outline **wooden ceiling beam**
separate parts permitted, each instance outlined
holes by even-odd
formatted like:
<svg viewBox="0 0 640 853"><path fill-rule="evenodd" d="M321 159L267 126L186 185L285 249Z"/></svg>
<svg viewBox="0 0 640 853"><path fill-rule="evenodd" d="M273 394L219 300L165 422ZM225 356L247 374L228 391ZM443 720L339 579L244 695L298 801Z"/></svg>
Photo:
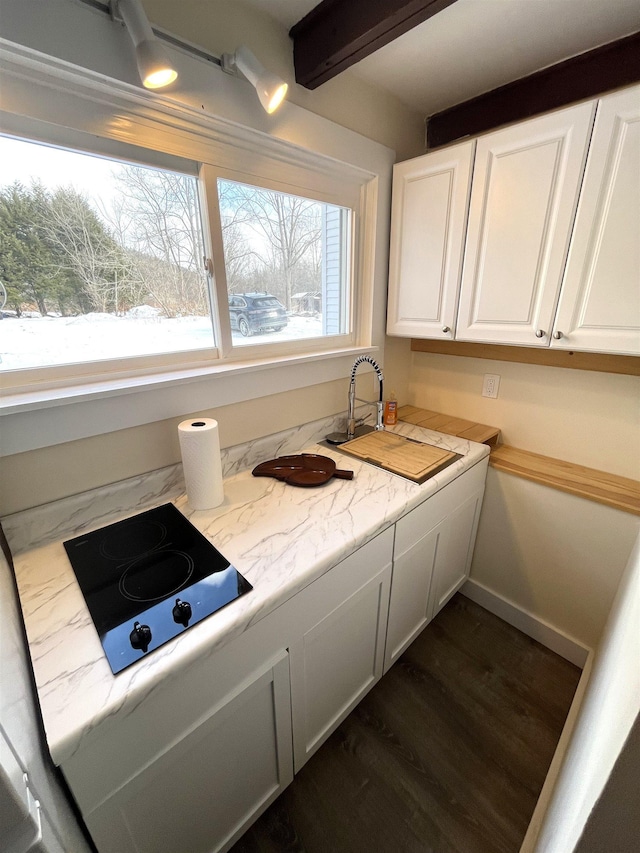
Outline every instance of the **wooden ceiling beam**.
<svg viewBox="0 0 640 853"><path fill-rule="evenodd" d="M457 0L323 0L292 28L289 34L294 42L294 61L296 82L310 89L314 89L450 5Z"/></svg>
<svg viewBox="0 0 640 853"><path fill-rule="evenodd" d="M427 148L430 150L468 136L472 136L582 100L596 97L606 92L640 81L640 32L638 32L571 58L433 115L427 119Z"/></svg>

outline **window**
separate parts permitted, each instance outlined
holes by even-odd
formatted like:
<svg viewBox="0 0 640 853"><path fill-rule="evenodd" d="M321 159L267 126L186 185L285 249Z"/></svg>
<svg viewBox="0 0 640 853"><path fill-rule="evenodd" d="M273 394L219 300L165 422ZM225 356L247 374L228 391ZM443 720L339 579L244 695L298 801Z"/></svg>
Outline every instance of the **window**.
<svg viewBox="0 0 640 853"><path fill-rule="evenodd" d="M182 56L188 89L158 98L122 81L118 50L110 50L109 37L91 9L83 16L84 59L77 52L77 38L60 45L64 58L36 56L31 48L5 42L2 56L0 126L3 135L36 141L46 147L87 152L98 185L100 162L134 164L188 177L198 189L207 272L205 295L211 302L211 317L203 318L203 348L170 350L177 342L173 333L154 354L63 365L53 364L42 369L0 369L0 453L6 455L143 424L318 385L331 397L330 381L344 382L356 354L383 346L389 209L393 151L293 105L288 117L267 120L254 98L244 99L245 82L234 81L209 62ZM289 340L275 339L287 330L244 336L231 327L217 178L310 200L341 210L343 282L342 301L332 306L345 333ZM0 183L11 183L13 159L5 155L0 162ZM14 316L0 320L0 351L9 355L5 340ZM92 44L103 42L105 47L95 65ZM67 33L77 31L76 11L69 17ZM157 319L147 319L146 327L159 326ZM61 318L39 320L43 326Z"/></svg>
<svg viewBox="0 0 640 853"><path fill-rule="evenodd" d="M231 330L234 345L280 340L289 341L347 334L349 327L349 306L348 302L350 271L349 259L351 211L345 208L282 192L218 178L217 183Z"/></svg>
<svg viewBox="0 0 640 853"><path fill-rule="evenodd" d="M196 176L127 163L0 136L0 159L3 163L0 191L0 277L6 295L0 331L0 367L3 371L208 349L214 346L207 281L202 260L205 254Z"/></svg>
<svg viewBox="0 0 640 853"><path fill-rule="evenodd" d="M223 177L218 167L180 160L180 171L0 135L0 159L7 165L0 178L0 277L5 295L0 331L0 372L6 376L29 370L58 368L57 377L109 370L131 368L131 359L142 360L145 369L239 357L248 350L283 354L326 348L338 339L345 346L353 343L352 237L354 225L352 208L281 189L282 182L252 183ZM204 226L200 200L206 201L207 188L216 208L209 234ZM211 284L217 288L217 300L212 300Z"/></svg>

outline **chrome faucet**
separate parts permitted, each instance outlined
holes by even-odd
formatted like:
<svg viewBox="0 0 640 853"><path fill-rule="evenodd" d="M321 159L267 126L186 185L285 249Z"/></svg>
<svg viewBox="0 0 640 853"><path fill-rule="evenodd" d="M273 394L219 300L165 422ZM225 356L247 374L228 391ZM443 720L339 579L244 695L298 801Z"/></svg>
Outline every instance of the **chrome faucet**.
<svg viewBox="0 0 640 853"><path fill-rule="evenodd" d="M355 400L376 408L376 421L375 430L384 430L383 419L384 404L383 399L383 375L380 367L374 359L367 355L362 355L355 359L351 372L348 396L347 425L346 432L337 432L326 436L326 442L337 445L347 442L355 437L356 427L360 425L364 419L355 420ZM377 375L379 386L379 401L369 401L356 397L355 390L355 380L358 366L365 362L371 364Z"/></svg>
<svg viewBox="0 0 640 853"><path fill-rule="evenodd" d="M347 440L351 440L355 435L356 422L355 415L355 400L376 407L377 414L375 430L384 430L383 419L383 375L381 369L375 360L367 355L357 357L352 368L348 397L347 430ZM358 366L365 362L371 364L375 371L378 379L379 387L379 399L377 402L364 400L356 397L355 390L355 379Z"/></svg>

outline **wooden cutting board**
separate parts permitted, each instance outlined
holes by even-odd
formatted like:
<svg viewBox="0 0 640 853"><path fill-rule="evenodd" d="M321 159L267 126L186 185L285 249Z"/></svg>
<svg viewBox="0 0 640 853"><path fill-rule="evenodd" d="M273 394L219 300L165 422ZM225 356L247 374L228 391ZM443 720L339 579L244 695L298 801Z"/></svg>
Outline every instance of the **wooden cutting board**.
<svg viewBox="0 0 640 853"><path fill-rule="evenodd" d="M421 484L439 471L461 458L459 454L388 431L374 431L340 445L340 451Z"/></svg>

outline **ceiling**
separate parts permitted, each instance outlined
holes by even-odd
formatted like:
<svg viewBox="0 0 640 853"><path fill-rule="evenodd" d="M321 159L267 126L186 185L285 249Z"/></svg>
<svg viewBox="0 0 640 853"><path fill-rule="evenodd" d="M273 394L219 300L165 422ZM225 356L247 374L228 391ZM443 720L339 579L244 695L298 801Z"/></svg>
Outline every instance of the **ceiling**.
<svg viewBox="0 0 640 853"><path fill-rule="evenodd" d="M424 115L430 115L568 58L640 30L640 3L636 0L458 0L453 4L353 66L347 73L356 74L373 85L393 93L410 108ZM317 5L318 0L244 0L250 5L259 8L289 28Z"/></svg>

